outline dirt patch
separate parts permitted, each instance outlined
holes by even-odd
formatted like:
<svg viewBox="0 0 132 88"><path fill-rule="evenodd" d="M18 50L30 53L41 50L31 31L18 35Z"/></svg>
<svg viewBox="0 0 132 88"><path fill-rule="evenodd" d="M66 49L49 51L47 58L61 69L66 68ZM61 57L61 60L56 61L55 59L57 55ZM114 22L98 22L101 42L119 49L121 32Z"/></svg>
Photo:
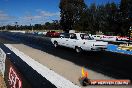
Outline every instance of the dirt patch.
<svg viewBox="0 0 132 88"><path fill-rule="evenodd" d="M5 82L3 78L1 72L0 75L0 88L7 88L5 84Z"/></svg>

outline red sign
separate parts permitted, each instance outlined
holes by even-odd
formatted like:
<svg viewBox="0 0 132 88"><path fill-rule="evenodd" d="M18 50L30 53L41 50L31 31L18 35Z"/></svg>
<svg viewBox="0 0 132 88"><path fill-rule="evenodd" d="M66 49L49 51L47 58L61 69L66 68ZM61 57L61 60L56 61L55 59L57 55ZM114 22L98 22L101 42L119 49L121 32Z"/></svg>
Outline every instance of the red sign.
<svg viewBox="0 0 132 88"><path fill-rule="evenodd" d="M12 66L10 66L9 71L9 77L8 75L9 81L8 79L10 87L13 88L22 88L22 81L16 72L15 69L14 70Z"/></svg>
<svg viewBox="0 0 132 88"><path fill-rule="evenodd" d="M5 76L4 77L7 88L31 88L31 86L29 82L28 82L20 71L21 70L17 68L14 64L14 63L11 62L13 61L9 61L11 60L7 58L5 61L5 65L6 63L5 68L5 75L4 73Z"/></svg>

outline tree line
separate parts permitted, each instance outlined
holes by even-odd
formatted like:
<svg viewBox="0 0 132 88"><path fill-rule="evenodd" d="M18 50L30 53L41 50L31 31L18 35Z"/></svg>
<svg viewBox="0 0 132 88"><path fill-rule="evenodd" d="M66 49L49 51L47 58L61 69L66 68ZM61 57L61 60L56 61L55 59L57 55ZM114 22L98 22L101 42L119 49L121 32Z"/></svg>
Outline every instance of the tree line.
<svg viewBox="0 0 132 88"><path fill-rule="evenodd" d="M61 28L59 21L60 20L54 20L51 22L45 22L45 24L35 24L31 25L33 24L27 25L21 25L15 24L14 26L10 25L1 26L0 29L1 30L22 30L33 31L37 30L35 31L39 30L43 31L44 30L60 30ZM16 22L15 21L15 23L16 23ZM17 23L18 23L18 22L17 21Z"/></svg>
<svg viewBox="0 0 132 88"><path fill-rule="evenodd" d="M60 20L60 24L65 32L69 32L69 30L86 31L90 32L91 34L95 34L95 33L100 31L104 33L104 34L113 33L115 35L127 35L128 31L132 21L132 0L121 0L120 3L121 4L118 4L114 2L109 2L105 4L101 4L97 5L96 3L92 3L91 5L87 6L84 1L85 0L60 0L60 2L59 6L61 15L60 14L61 19Z"/></svg>

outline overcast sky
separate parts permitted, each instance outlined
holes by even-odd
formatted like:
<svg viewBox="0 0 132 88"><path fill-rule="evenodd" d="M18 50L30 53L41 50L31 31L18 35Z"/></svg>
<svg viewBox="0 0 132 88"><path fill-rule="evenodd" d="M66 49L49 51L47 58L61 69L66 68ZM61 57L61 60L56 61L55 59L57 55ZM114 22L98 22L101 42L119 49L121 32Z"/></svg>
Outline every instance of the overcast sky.
<svg viewBox="0 0 132 88"><path fill-rule="evenodd" d="M8 25L6 24L13 25L16 23L14 22L19 22L17 23L21 25L38 24L43 24L48 21L51 22L53 21L51 20L59 20L60 18L59 7L58 7L60 0L0 0L0 26L3 25ZM105 3L109 1L110 2L114 1L114 2L118 3L121 1L119 0L85 0L86 4L88 5L94 2L96 2L96 4L101 4Z"/></svg>

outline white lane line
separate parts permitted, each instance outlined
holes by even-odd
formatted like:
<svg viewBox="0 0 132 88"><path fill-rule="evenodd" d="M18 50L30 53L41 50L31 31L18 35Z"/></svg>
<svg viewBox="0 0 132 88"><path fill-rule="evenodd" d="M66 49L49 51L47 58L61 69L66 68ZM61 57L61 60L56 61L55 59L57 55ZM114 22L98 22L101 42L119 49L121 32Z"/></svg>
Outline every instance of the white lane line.
<svg viewBox="0 0 132 88"><path fill-rule="evenodd" d="M11 45L9 44L5 44L6 48L7 47L12 51L18 56L25 62L40 74L48 80L58 88L82 88L74 84L65 78L56 73L43 65L39 63L33 59L17 49Z"/></svg>

